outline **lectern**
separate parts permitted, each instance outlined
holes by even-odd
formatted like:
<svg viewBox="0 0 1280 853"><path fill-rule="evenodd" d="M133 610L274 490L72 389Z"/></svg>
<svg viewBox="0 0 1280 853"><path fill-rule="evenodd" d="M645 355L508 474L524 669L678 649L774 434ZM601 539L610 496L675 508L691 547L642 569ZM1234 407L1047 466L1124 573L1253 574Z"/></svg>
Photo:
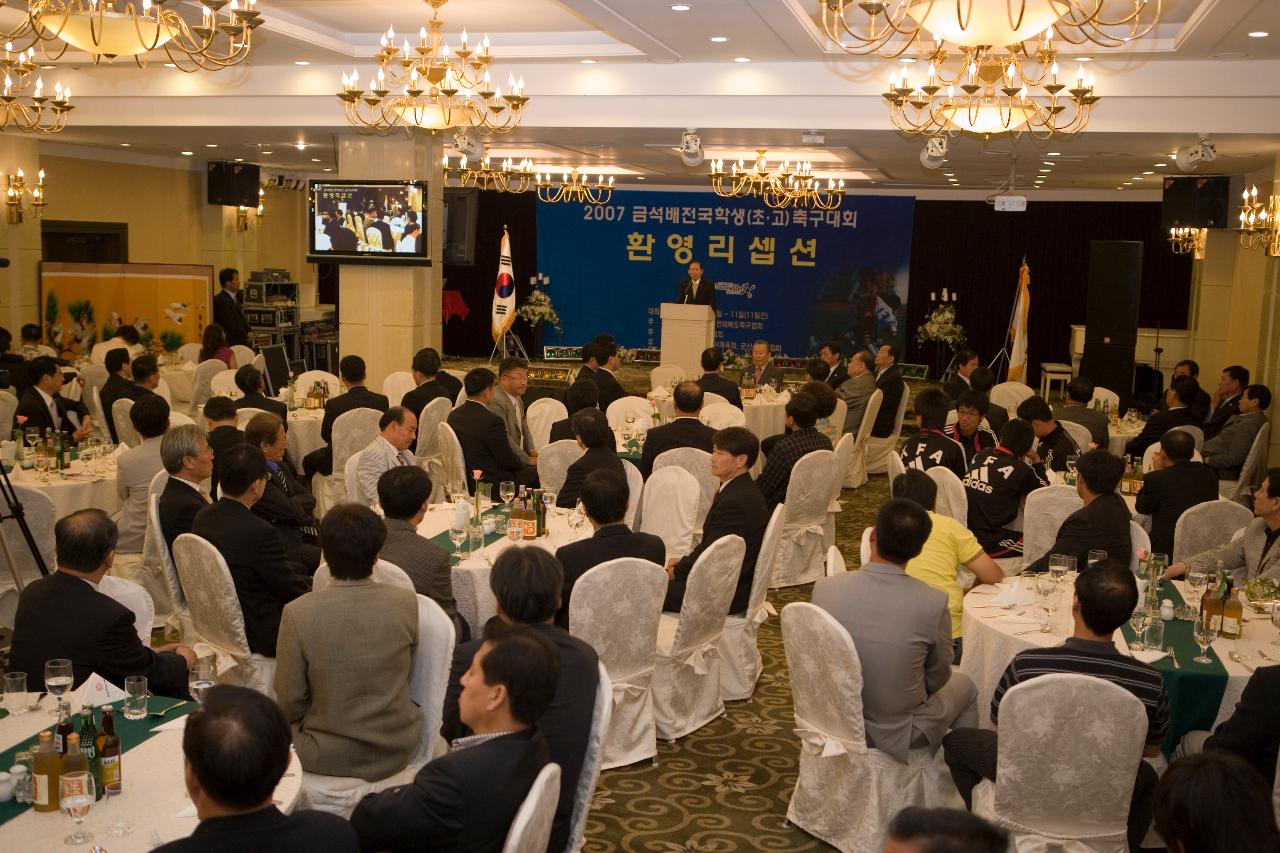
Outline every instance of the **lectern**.
<svg viewBox="0 0 1280 853"><path fill-rule="evenodd" d="M715 312L710 306L702 305L663 303L660 307L660 315L662 322L661 363L680 365L692 376L702 375L700 360L702 351L714 345L715 325Z"/></svg>

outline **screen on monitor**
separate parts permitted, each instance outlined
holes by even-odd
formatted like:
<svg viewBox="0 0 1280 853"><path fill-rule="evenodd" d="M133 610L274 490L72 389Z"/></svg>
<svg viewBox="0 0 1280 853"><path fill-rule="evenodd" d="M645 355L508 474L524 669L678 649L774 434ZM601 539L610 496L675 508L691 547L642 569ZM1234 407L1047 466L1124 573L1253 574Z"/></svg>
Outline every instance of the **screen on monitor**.
<svg viewBox="0 0 1280 853"><path fill-rule="evenodd" d="M429 265L429 242L425 233L425 214L426 182L402 181L312 181L310 185L310 249L308 260L312 262L375 263Z"/></svg>
<svg viewBox="0 0 1280 853"><path fill-rule="evenodd" d="M266 378L267 394L271 396L276 396L289 385L290 364L284 345L269 345L261 348L261 352L264 358Z"/></svg>

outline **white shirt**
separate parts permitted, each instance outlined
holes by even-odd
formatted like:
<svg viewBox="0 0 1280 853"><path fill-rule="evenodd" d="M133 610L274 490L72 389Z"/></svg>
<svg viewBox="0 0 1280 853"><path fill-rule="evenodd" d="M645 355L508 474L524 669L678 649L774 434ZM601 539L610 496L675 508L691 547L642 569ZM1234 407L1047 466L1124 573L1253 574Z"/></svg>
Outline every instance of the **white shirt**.
<svg viewBox="0 0 1280 853"><path fill-rule="evenodd" d="M37 391L43 400L45 409L50 411L56 429L61 429L64 418L57 410L53 397L37 386L31 386Z"/></svg>

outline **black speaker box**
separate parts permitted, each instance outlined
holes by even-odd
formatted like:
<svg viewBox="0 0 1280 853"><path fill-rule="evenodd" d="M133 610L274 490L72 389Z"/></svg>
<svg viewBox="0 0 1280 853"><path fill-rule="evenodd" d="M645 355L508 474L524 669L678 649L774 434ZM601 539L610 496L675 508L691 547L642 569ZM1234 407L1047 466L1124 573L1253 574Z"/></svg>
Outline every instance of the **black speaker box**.
<svg viewBox="0 0 1280 853"><path fill-rule="evenodd" d="M1079 373L1093 382L1096 387L1104 387L1119 394L1122 411L1131 405L1134 379L1135 351L1135 344L1115 344L1093 343L1086 341Z"/></svg>
<svg viewBox="0 0 1280 853"><path fill-rule="evenodd" d="M1142 263L1143 243L1138 241L1091 241L1086 318L1086 343L1136 345L1138 322L1138 306Z"/></svg>

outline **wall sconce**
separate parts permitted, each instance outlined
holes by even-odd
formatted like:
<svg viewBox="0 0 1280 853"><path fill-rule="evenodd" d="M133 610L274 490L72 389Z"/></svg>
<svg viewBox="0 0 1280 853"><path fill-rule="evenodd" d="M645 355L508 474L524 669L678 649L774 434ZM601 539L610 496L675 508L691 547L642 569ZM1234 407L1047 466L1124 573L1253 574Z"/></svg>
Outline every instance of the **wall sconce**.
<svg viewBox="0 0 1280 853"><path fill-rule="evenodd" d="M1170 228L1170 236L1166 239L1170 242L1172 251L1176 254L1193 254L1193 259L1202 260L1205 256L1205 244L1207 236L1207 229L1200 229L1185 227Z"/></svg>
<svg viewBox="0 0 1280 853"><path fill-rule="evenodd" d="M239 232L247 232L250 228L251 222L249 216L250 208L243 206L239 206L237 210L236 230ZM260 224L265 215L264 201L265 197L264 191L260 188L259 193L259 203L256 209L257 220Z"/></svg>
<svg viewBox="0 0 1280 853"><path fill-rule="evenodd" d="M7 189L5 201L6 219L9 224L18 224L24 221L24 213L29 212L39 219L46 204L45 170L40 169L35 186L28 186L23 170L19 169L16 173L6 174Z"/></svg>
<svg viewBox="0 0 1280 853"><path fill-rule="evenodd" d="M1261 248L1270 256L1280 258L1280 196L1267 196L1263 202L1259 200L1257 186L1242 193L1242 205L1239 215L1239 242L1241 247L1249 250Z"/></svg>

